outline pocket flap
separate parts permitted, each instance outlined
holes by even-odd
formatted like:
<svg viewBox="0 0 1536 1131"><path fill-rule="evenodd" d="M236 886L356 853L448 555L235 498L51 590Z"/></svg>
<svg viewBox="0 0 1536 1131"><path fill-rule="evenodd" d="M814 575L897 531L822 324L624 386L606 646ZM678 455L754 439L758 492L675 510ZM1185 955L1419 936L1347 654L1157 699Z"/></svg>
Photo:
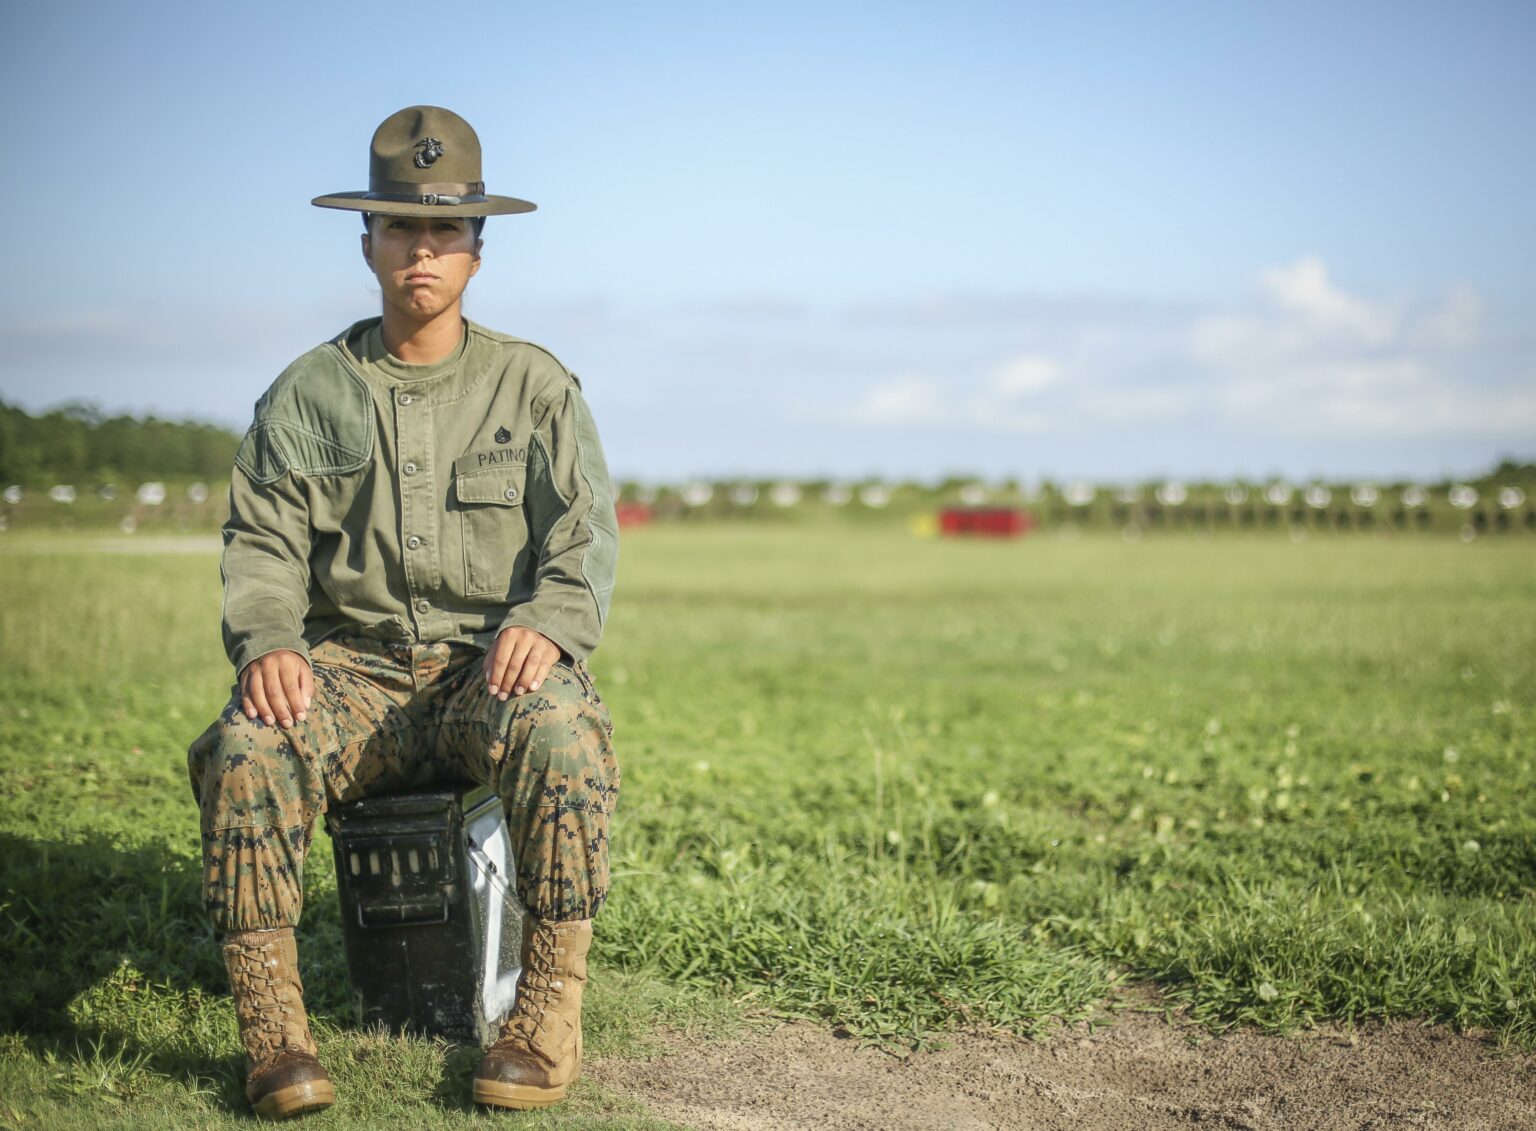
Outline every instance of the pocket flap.
<svg viewBox="0 0 1536 1131"><path fill-rule="evenodd" d="M505 465L467 470L459 470L456 464L455 487L457 500L461 503L480 504L521 505L523 501L526 468L522 465Z"/></svg>

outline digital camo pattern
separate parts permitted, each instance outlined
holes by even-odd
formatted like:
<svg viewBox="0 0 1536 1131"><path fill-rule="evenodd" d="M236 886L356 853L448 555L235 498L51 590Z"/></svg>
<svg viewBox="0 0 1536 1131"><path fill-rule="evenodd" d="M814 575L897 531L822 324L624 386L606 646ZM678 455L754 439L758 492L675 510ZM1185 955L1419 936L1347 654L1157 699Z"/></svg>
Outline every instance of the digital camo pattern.
<svg viewBox="0 0 1536 1131"><path fill-rule="evenodd" d="M462 782L492 785L504 802L517 869L517 893L533 916L550 920L591 919L603 904L609 887L608 828L620 785L608 715L583 665L556 664L537 691L501 702L486 687L480 650L462 644L404 645L356 639L323 642L312 650L315 692L306 720L286 730L245 718L237 690L220 716L191 746L188 757L192 789L200 804L206 907L218 933L296 925L302 909L302 870L317 820L330 804L435 784Z"/></svg>

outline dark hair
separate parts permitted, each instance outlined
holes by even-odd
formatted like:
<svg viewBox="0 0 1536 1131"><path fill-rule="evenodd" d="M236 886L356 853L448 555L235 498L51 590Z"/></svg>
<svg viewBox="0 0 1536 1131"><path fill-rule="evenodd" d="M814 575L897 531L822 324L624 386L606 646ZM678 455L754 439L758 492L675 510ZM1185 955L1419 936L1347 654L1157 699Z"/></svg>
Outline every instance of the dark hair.
<svg viewBox="0 0 1536 1131"><path fill-rule="evenodd" d="M476 238L481 238L486 218L480 215L479 217L465 217L471 227ZM371 220L376 215L389 215L385 213L379 213L361 212L365 229L371 233Z"/></svg>

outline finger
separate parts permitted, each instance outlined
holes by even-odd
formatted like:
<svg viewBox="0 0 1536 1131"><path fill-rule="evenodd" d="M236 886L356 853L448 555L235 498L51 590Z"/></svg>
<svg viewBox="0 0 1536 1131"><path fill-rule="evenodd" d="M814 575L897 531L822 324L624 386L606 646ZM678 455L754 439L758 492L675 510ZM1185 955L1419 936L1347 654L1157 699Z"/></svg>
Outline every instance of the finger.
<svg viewBox="0 0 1536 1131"><path fill-rule="evenodd" d="M239 687L241 694L241 709L248 719L255 719L258 713L250 692L252 669L249 664L240 674L239 681Z"/></svg>
<svg viewBox="0 0 1536 1131"><path fill-rule="evenodd" d="M314 685L312 667L307 663L303 663L300 670L299 679L300 692L302 697L302 712L306 712L312 704L314 693ZM303 718L303 713L299 716Z"/></svg>
<svg viewBox="0 0 1536 1131"><path fill-rule="evenodd" d="M541 650L536 647L526 656L515 680L516 693L521 695L536 689L536 678L539 674Z"/></svg>
<svg viewBox="0 0 1536 1131"><path fill-rule="evenodd" d="M486 666L488 689L493 696L499 693L506 677L506 671L515 641L515 634L509 630L499 635L492 649L487 656Z"/></svg>
<svg viewBox="0 0 1536 1131"><path fill-rule="evenodd" d="M508 676L502 687L500 698L504 700L508 698L509 692L507 684L511 684L511 694L522 695L526 689L526 685L521 682L521 672L529 653L536 643L536 638L531 634L525 634L520 637L508 662Z"/></svg>
<svg viewBox="0 0 1536 1131"><path fill-rule="evenodd" d="M532 637L532 645L522 661L515 682L518 695L535 689L547 673L551 660L551 643L541 635Z"/></svg>
<svg viewBox="0 0 1536 1131"><path fill-rule="evenodd" d="M304 666L300 661L286 659L281 665L281 684L286 701L292 712L291 718L285 720L284 725L288 726L294 721L304 721L304 701L300 687L300 672Z"/></svg>
<svg viewBox="0 0 1536 1131"><path fill-rule="evenodd" d="M538 689L548 674L559 654L558 649L550 644L545 644L532 651L525 662L520 681L530 692Z"/></svg>
<svg viewBox="0 0 1536 1131"><path fill-rule="evenodd" d="M264 688L273 714L281 726L286 727L292 725L293 712L283 686L282 667L280 663L274 663L264 670Z"/></svg>
<svg viewBox="0 0 1536 1131"><path fill-rule="evenodd" d="M249 697L259 716L266 725L274 725L275 721L270 704L265 693L265 681L263 677L263 670L259 662L252 665L250 678Z"/></svg>
<svg viewBox="0 0 1536 1131"><path fill-rule="evenodd" d="M484 669L487 682L494 685L505 667L507 657L510 653L511 643L509 632L504 631L499 633L486 655L484 661Z"/></svg>

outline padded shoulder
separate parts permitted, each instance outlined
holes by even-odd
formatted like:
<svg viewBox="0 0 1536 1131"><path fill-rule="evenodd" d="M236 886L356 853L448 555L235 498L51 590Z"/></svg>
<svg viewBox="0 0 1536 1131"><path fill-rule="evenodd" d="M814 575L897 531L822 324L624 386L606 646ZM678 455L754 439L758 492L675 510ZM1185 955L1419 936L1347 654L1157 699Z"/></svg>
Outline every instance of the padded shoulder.
<svg viewBox="0 0 1536 1131"><path fill-rule="evenodd" d="M541 378L552 391L563 390L568 384L574 384L580 390L580 380L548 349L536 343L492 330L471 321L466 320L470 332L496 349L520 353L530 375Z"/></svg>
<svg viewBox="0 0 1536 1131"><path fill-rule="evenodd" d="M285 370L256 404L255 418L236 455L236 464L255 484L271 483L288 471L309 475L342 474L358 470L371 460L375 440L372 401L365 383L346 361L335 342L323 344L300 357Z"/></svg>

